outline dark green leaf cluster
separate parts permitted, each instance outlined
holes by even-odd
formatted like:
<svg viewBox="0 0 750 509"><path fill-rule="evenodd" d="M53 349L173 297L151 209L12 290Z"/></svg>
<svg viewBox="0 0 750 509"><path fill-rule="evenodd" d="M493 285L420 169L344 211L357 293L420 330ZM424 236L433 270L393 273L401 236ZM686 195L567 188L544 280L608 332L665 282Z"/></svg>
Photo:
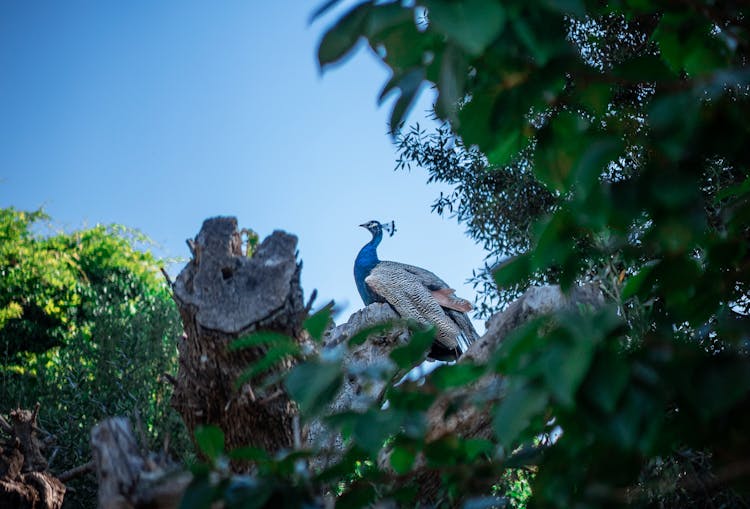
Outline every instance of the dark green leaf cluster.
<svg viewBox="0 0 750 509"><path fill-rule="evenodd" d="M143 235L119 226L93 228L47 236L38 235L36 223L47 217L41 212L28 213L9 208L0 210L0 273L0 316L0 340L2 347L0 358L0 407L4 413L17 406L31 409L38 401L41 405L40 420L42 427L56 437L48 452L52 472L59 473L88 462L90 458L89 435L91 427L102 419L115 415L130 415L150 442L146 447L159 448L166 438L171 447L169 452L184 457L191 448L180 417L169 407L169 387L161 377L176 370L176 342L181 330L178 312L158 271L159 261L143 248L148 242ZM66 494L66 507L94 507L96 503L96 480L91 476L71 481L75 490Z"/></svg>
<svg viewBox="0 0 750 509"><path fill-rule="evenodd" d="M507 375L508 388L495 414L495 438L512 452L559 427L561 435L540 453L531 504L546 507L605 507L659 503L673 499L642 480L655 461L671 462L685 451L698 451L710 458L710 470L659 480L685 491L692 504L710 506L722 488L736 489L746 498L748 443L744 436L750 413L748 380L750 209L750 153L746 148L750 102L748 7L744 3L716 2L468 1L397 3L400 9L413 9L409 24L390 17L391 2L363 2L359 26L336 23L325 36L347 32L354 41L364 38L393 74L384 91L398 94L391 118L395 129L425 81L437 87L436 115L451 127L426 141L418 131L402 136L402 160L426 166L432 178L457 184L457 193L437 202L437 210L455 210L476 238L492 248L521 248L493 272L501 292L549 276L567 289L585 280L597 282L609 299L610 313L588 319L558 317L556 325L532 325L502 347L494 367ZM514 188L507 180L550 194L550 205L520 214L501 193ZM494 204L491 190L483 192L495 171L502 184ZM378 31L360 30L375 13L379 16ZM319 54L323 67L335 61L353 46L337 56ZM531 185L522 181L527 171Z"/></svg>

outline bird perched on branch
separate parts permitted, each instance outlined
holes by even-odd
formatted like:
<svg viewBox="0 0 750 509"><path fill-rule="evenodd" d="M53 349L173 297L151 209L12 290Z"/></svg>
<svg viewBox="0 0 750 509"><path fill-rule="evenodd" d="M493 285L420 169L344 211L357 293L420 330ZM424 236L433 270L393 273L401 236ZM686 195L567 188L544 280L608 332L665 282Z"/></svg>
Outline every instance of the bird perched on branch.
<svg viewBox="0 0 750 509"><path fill-rule="evenodd" d="M472 305L466 300L456 296L454 291L442 280L430 271L414 266L396 262L378 260L377 248L383 237L384 229L392 236L395 231L395 222L382 224L374 220L360 225L368 230L372 235L372 239L362 247L356 258L354 266L354 277L359 292L366 305L376 302L386 302L394 308L402 318L412 319L422 324L435 326L437 330L436 340L433 344L429 356L438 360L456 360L461 354L478 336L466 313L472 309Z"/></svg>

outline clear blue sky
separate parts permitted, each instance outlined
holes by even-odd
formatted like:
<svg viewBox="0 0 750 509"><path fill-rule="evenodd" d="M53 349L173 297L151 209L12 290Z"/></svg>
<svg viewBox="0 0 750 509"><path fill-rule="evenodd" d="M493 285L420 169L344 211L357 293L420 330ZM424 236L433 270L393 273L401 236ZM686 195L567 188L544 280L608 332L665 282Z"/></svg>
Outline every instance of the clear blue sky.
<svg viewBox="0 0 750 509"><path fill-rule="evenodd" d="M485 256L453 219L443 219L430 212L430 204L444 187L425 185L425 171L393 172L396 152L385 130L390 106L376 107L376 98L388 72L363 48L344 65L320 75L315 58L316 44L332 16L308 26L309 15L320 2L284 1L189 2L185 1L37 2L6 0L0 3L0 205L32 210L43 206L60 229L70 230L99 223L118 223L140 229L160 245L159 255L188 257L185 239L195 235L206 217L231 214L263 236L279 228L299 235L305 295L318 288L318 306L331 298L347 308L340 321L362 305L352 279L353 258L370 235L357 225L371 219L395 219L399 232L381 244L380 257L419 265L434 271L466 297L473 298L472 287L463 284ZM410 118L422 122L430 97L425 97Z"/></svg>

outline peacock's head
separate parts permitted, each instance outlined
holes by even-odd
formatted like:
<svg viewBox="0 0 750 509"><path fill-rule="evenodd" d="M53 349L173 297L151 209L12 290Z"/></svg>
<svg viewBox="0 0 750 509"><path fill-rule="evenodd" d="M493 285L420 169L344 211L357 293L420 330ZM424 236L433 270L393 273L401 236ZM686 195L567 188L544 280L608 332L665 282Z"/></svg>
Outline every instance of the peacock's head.
<svg viewBox="0 0 750 509"><path fill-rule="evenodd" d="M362 227L367 229L374 237L380 233L380 232L385 231L392 237L396 230L394 221L387 222L381 223L375 220L372 220L367 222L360 225Z"/></svg>

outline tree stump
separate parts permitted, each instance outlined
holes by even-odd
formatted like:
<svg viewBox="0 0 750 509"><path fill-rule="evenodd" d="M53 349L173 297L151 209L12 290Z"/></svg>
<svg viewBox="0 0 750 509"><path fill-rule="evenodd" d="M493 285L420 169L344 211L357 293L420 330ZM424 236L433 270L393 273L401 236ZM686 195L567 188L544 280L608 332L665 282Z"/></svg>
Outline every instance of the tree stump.
<svg viewBox="0 0 750 509"><path fill-rule="evenodd" d="M296 259L297 237L277 230L262 242L250 256L243 253L241 236L234 217L218 217L206 220L194 241L188 241L194 256L180 273L173 286L174 294L186 332L179 346L179 368L171 403L181 415L190 433L199 425L217 425L224 431L228 448L251 445L272 452L294 446L296 408L279 385L262 388L263 384L280 371L289 369L292 361L286 360L261 376L255 377L238 388L235 384L241 373L252 363L264 357L268 349L262 346L232 352L227 348L233 340L256 331L275 331L301 340L301 325L306 315L299 278L301 266Z"/></svg>
<svg viewBox="0 0 750 509"><path fill-rule="evenodd" d="M0 452L0 508L59 509L62 505L66 489L63 483L47 471L47 462L41 451L41 444L37 436L37 420L39 409L38 403L34 410L17 409L10 412L9 422L0 417L0 429L10 436Z"/></svg>

